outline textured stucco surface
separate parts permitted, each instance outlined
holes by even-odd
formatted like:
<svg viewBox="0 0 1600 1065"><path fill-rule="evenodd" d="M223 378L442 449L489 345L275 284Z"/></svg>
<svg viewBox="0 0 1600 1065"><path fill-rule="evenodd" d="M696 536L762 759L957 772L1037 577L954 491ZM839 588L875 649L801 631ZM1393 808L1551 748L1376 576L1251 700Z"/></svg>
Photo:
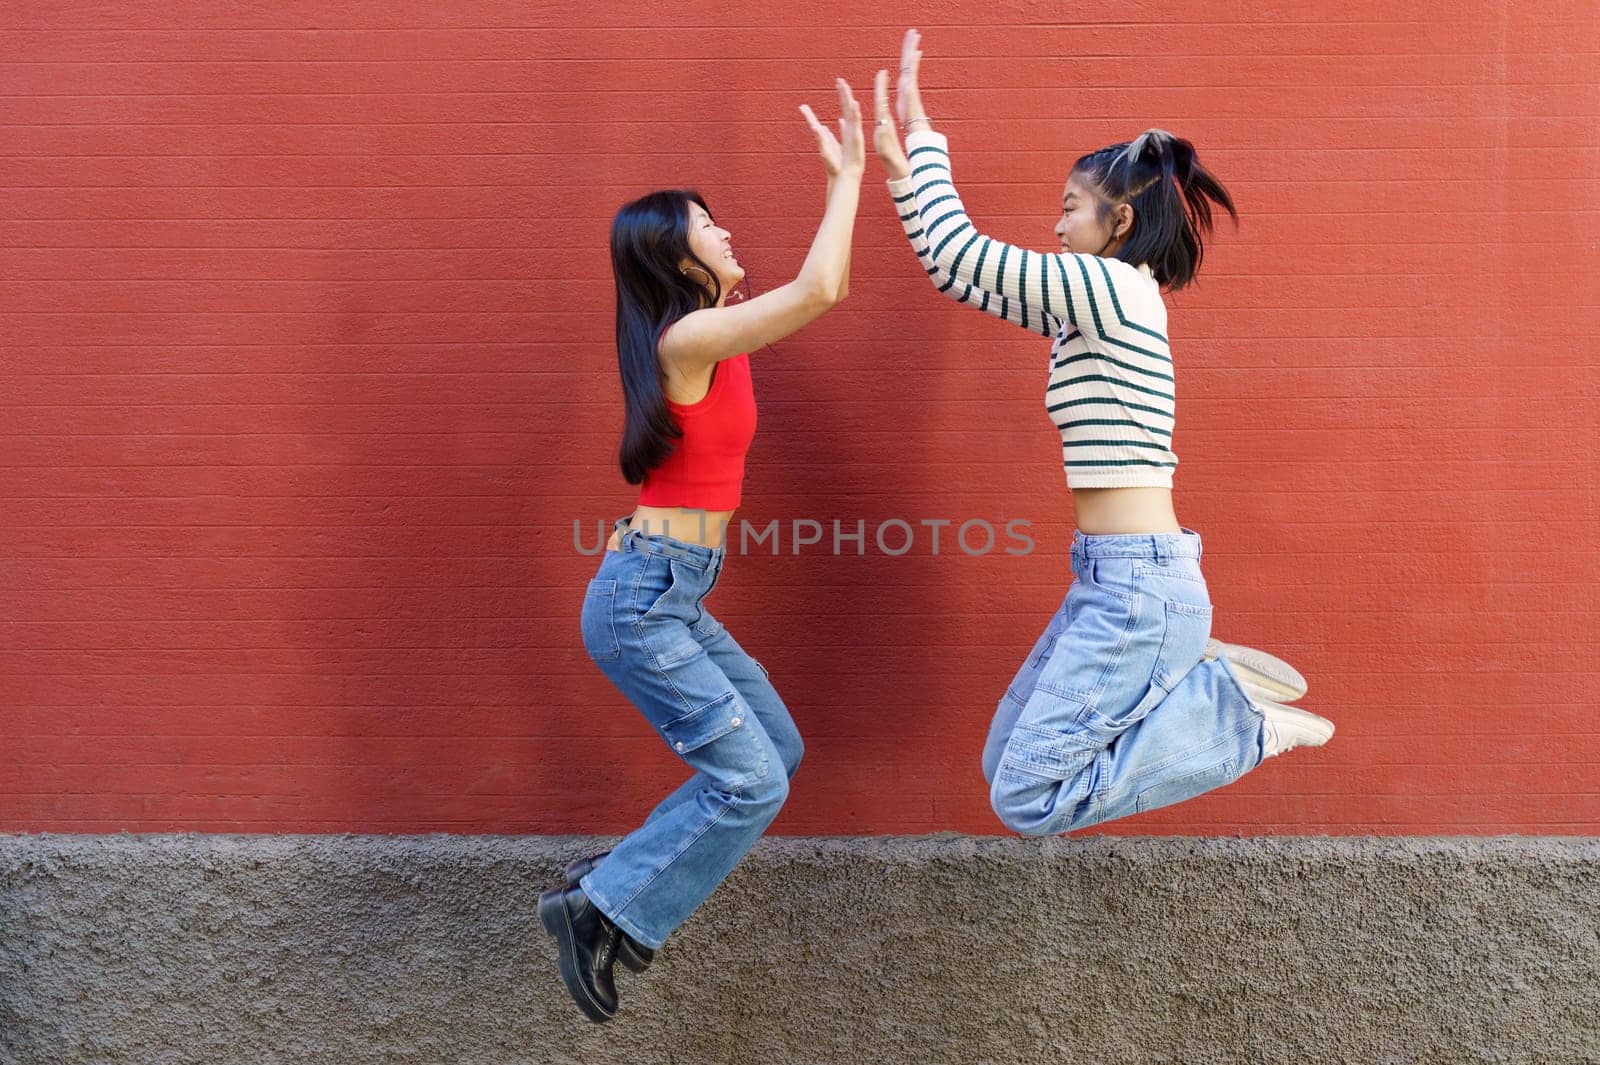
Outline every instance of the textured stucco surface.
<svg viewBox="0 0 1600 1065"><path fill-rule="evenodd" d="M585 1022L566 998L532 903L567 860L611 842L585 837L0 835L0 1061L13 1062L263 1063L292 1061L457 1063L1030 1062L1600 1062L1600 840L1566 838L1001 839L954 836L763 840L644 975L622 973L623 1013L604 1027Z"/></svg>

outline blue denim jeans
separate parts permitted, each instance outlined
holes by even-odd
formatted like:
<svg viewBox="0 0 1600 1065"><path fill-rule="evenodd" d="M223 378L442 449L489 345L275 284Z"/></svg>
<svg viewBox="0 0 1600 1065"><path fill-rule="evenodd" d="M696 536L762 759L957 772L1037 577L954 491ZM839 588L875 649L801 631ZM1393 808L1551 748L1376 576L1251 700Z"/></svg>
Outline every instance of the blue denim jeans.
<svg viewBox="0 0 1600 1065"><path fill-rule="evenodd" d="M581 615L582 638L590 658L641 713L668 746L694 773L581 880L581 887L602 912L637 941L654 950L703 903L774 819L788 794L789 780L801 760L803 745L792 718L761 665L740 647L704 604L722 571L726 551L629 528L625 517L614 524L624 531L620 550L605 550L598 572L587 587Z"/></svg>
<svg viewBox="0 0 1600 1065"><path fill-rule="evenodd" d="M1007 827L1026 835L1057 834L1175 803L1232 782L1261 762L1263 721L1225 660L1200 661L1211 629L1212 605L1200 567L1201 539L1187 528L1178 533L1093 535L1075 532L1070 555L1074 580L1062 604L1002 698L984 750L983 767L995 813Z"/></svg>

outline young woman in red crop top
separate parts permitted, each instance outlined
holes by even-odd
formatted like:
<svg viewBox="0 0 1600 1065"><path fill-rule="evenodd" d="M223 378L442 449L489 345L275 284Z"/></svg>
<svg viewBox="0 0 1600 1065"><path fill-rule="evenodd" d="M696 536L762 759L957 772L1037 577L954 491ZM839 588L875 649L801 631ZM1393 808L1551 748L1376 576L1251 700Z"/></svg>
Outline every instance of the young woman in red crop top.
<svg viewBox="0 0 1600 1065"><path fill-rule="evenodd" d="M726 296L744 277L727 232L716 225L704 200L689 191L657 191L621 207L612 225L611 249L617 296L616 336L626 416L619 460L627 482L642 485L634 513L619 520L583 602L581 624L585 650L602 671L694 773L611 851L572 863L564 884L540 895L540 922L557 941L562 979L577 1005L593 1021L606 1021L619 1007L612 965L642 971L671 932L700 906L777 815L803 751L800 735L766 673L704 606L723 568L727 524L739 503L745 456L757 426L749 353L790 335L846 296L851 240L865 158L859 107L845 81L839 79L840 135L837 139L802 105L829 177L825 212L808 256L795 280L757 297L729 304Z"/></svg>

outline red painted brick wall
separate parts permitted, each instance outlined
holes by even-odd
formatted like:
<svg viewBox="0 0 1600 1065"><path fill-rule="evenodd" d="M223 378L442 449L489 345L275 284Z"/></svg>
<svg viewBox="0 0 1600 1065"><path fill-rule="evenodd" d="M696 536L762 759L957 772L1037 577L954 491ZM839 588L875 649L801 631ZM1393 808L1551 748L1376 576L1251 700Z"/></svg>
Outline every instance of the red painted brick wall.
<svg viewBox="0 0 1600 1065"><path fill-rule="evenodd" d="M0 831L624 831L679 777L680 767L584 656L576 617L595 560L573 550L573 520L610 522L633 504L613 460L620 418L605 233L617 204L656 185L697 185L734 235L757 290L793 276L821 211L823 178L796 105L832 112L829 84L841 72L865 95L909 23L924 29L928 104L949 136L968 207L993 235L1047 248L1060 182L1075 155L1157 124L1191 137L1238 198L1244 225L1215 239L1199 286L1172 302L1180 407L1177 512L1204 537L1218 635L1282 652L1311 678L1308 706L1338 720L1332 746L1275 761L1224 791L1108 829L1169 834L1600 832L1596 707L1596 269L1600 11L1590 2L1108 2L1042 19L1036 3L878 5L861 27L858 5L608 4L573 25L578 7L477 2L21 3L0 9ZM1066 589L1071 510L1042 398L1044 343L936 296L902 241L874 162L864 192L849 301L822 321L752 359L762 412L741 514L749 520L1030 519L1031 556L885 555L733 557L711 605L772 672L810 744L779 832L994 831L977 758L994 703Z"/></svg>

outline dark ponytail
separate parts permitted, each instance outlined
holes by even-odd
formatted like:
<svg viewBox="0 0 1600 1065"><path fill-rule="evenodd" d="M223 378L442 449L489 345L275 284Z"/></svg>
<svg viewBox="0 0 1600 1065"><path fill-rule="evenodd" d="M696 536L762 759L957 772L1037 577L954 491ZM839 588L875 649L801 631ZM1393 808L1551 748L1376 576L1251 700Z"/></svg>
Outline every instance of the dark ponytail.
<svg viewBox="0 0 1600 1065"><path fill-rule="evenodd" d="M1100 196L1099 208L1102 219L1109 217L1117 205L1128 202L1134 210L1133 227L1115 256L1134 265L1148 263L1156 280L1166 288L1181 289L1192 281L1203 259L1204 237L1213 231L1212 202L1222 206L1237 223L1238 216L1230 195L1219 181L1200 165L1193 144L1162 129L1149 129L1133 141L1112 145L1079 158L1073 172L1084 175Z"/></svg>
<svg viewBox="0 0 1600 1065"><path fill-rule="evenodd" d="M700 195L690 190L656 191L622 206L615 215L611 228L610 247L616 291L616 346L625 406L625 423L618 459L627 483L641 484L647 471L659 465L673 451L673 441L683 436L667 408L656 343L663 328L695 310L716 305L723 293L716 272L691 251L688 240L691 202L710 212ZM710 288L693 280L704 273ZM685 259L699 267L680 268Z"/></svg>

